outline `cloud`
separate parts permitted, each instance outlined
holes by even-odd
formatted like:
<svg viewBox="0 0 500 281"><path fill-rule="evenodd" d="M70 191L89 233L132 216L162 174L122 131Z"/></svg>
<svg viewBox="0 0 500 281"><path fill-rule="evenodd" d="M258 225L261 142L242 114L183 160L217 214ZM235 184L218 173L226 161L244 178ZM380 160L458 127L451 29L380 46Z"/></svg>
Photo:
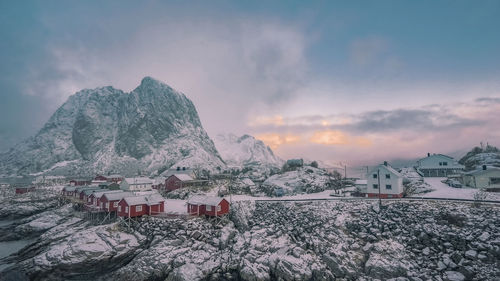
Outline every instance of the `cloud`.
<svg viewBox="0 0 500 281"><path fill-rule="evenodd" d="M301 137L297 135L293 135L289 134L283 135L275 133L263 133L265 134L260 134L255 137L260 140L261 140L267 145L273 149L275 149L283 145L288 144L293 144L298 143L301 141Z"/></svg>
<svg viewBox="0 0 500 281"><path fill-rule="evenodd" d="M353 41L350 46L350 58L352 63L356 65L362 66L366 66L371 64L377 61L381 55L388 51L389 44L386 39L378 36L372 36L364 38L360 38Z"/></svg>
<svg viewBox="0 0 500 281"><path fill-rule="evenodd" d="M313 143L328 145L344 145L365 146L370 146L371 142L368 138L362 137L354 137L347 134L341 131L337 130L324 130L322 131L315 131L311 137L310 137L309 141Z"/></svg>
<svg viewBox="0 0 500 281"><path fill-rule="evenodd" d="M300 157L300 153L323 160L341 160L358 165L397 158L417 158L428 152L448 153L463 149L483 141L500 143L500 134L497 129L500 122L500 102L490 98L481 98L471 102L457 102L444 105L435 104L416 108L403 108L392 110L382 110L362 112L357 114L310 115L290 117L282 116L279 127L269 124L255 127L256 132L274 137L262 139L267 143L271 143L278 152L286 157ZM296 136L302 141L291 143L283 141L283 136L288 134Z"/></svg>
<svg viewBox="0 0 500 281"><path fill-rule="evenodd" d="M59 106L70 95L83 88L92 88L109 85L129 92L138 85L142 77L149 75L165 82L174 88L183 92L193 100L207 130L213 134L218 133L221 127L230 127L234 133L246 133L241 124L245 123L248 116L254 112L285 103L296 95L299 88L305 79L305 74L308 68L305 53L308 41L300 27L269 20L225 17L215 20L188 20L173 17L168 19L146 22L131 29L130 33L110 44L107 40L85 42L84 38L70 38L62 43L58 41L45 46L49 63L43 67L32 68L25 84L25 92L30 95L43 97ZM101 33L113 33L113 30L105 31ZM109 27L101 26L104 30Z"/></svg>

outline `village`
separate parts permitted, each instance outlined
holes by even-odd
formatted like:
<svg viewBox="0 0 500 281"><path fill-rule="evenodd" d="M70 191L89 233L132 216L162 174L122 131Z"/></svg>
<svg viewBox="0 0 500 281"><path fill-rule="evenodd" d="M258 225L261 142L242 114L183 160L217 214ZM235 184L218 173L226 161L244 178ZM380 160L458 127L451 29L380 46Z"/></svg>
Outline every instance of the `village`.
<svg viewBox="0 0 500 281"><path fill-rule="evenodd" d="M98 175L93 178L68 178L61 176L38 176L29 186L15 186L15 193L19 196L47 186L61 186L59 193L61 203L71 203L85 218L102 223L117 220L127 223L136 218L150 216L167 218L180 216L193 217L201 216L211 219L220 219L228 215L232 201L271 199L305 200L310 199L326 199L339 196L363 199L397 199L409 197L419 197L462 198L453 196L453 189L466 191L470 195L464 199L486 200L491 193L494 199L500 190L500 168L487 165L482 165L466 172L464 166L450 156L428 153L426 157L419 159L413 167L398 169L390 165L387 161L369 170L365 178L344 178L337 172L327 173L329 180L325 184L324 192L305 194L290 194L279 185L273 186L269 196L255 196L230 190L236 180L247 187L263 183L256 178L252 181L247 175L239 178L229 173L214 174L210 177L197 177L191 168L179 167L170 170L165 177L150 178L142 176L132 177L125 177L119 174ZM288 172L303 168L309 169L302 159L287 160L284 166ZM447 194L443 190L436 192L427 182L437 182L432 179L438 179L440 186L448 186ZM173 192L186 191L188 198L171 199ZM418 189L426 184L428 188ZM288 186L286 181L283 186Z"/></svg>

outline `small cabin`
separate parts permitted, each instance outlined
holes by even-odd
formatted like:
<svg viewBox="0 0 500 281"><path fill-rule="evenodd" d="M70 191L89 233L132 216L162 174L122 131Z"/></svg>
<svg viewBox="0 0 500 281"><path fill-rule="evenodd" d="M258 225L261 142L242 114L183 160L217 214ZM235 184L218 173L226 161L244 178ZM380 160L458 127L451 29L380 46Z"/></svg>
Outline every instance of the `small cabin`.
<svg viewBox="0 0 500 281"><path fill-rule="evenodd" d="M187 205L187 210L190 215L194 215L201 216L199 215L212 216L221 216L229 213L230 205L226 199L222 197L200 196L193 196L188 200Z"/></svg>
<svg viewBox="0 0 500 281"><path fill-rule="evenodd" d="M101 208L105 207L104 206L103 202L101 200L103 195L107 193L120 193L123 191L119 190L99 190L94 192L89 196L88 200L91 205Z"/></svg>
<svg viewBox="0 0 500 281"><path fill-rule="evenodd" d="M75 189L76 191L76 186L65 186L62 191L62 195L66 197L73 197L74 195Z"/></svg>
<svg viewBox="0 0 500 281"><path fill-rule="evenodd" d="M185 187L192 186L203 186L208 184L208 180L197 180L186 174L175 174L168 177L165 181L165 190L170 191Z"/></svg>
<svg viewBox="0 0 500 281"><path fill-rule="evenodd" d="M145 215L157 215L164 212L164 200L162 196L156 193L156 194L143 195L139 196L126 197L119 201L118 206L118 216L123 217L127 217L131 218L134 217L139 217Z"/></svg>
<svg viewBox="0 0 500 281"><path fill-rule="evenodd" d="M135 195L134 194L130 192L124 192L120 190L119 192L109 193L105 193L101 196L100 200L100 204L101 202L104 210L108 212L114 212L118 210L118 205L119 201L126 197L130 197Z"/></svg>
<svg viewBox="0 0 500 281"><path fill-rule="evenodd" d="M18 187L15 189L15 193L18 194L23 194L34 191L35 189L35 187L33 186L29 187Z"/></svg>
<svg viewBox="0 0 500 281"><path fill-rule="evenodd" d="M91 180L85 179L73 179L69 181L69 184L72 186L84 186L89 185L91 184Z"/></svg>
<svg viewBox="0 0 500 281"><path fill-rule="evenodd" d="M462 182L467 186L475 188L482 188L494 190L500 189L500 168L496 167L486 166L488 165L482 165L482 167L476 170L468 172L463 175Z"/></svg>

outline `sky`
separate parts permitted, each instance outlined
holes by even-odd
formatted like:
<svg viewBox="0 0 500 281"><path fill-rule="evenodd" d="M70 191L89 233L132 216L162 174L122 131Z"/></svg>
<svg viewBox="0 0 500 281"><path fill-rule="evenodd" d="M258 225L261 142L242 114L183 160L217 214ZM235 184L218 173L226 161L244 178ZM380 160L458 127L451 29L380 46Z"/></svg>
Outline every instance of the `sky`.
<svg viewBox="0 0 500 281"><path fill-rule="evenodd" d="M134 90L144 76L151 76L186 94L195 104L204 127L211 137L221 133L250 134L264 141L282 158L304 157L330 163L347 163L351 165L369 165L386 160L420 158L430 153L451 153L464 152L483 141L500 147L500 1L181 1L0 1L0 151L5 150L37 132L55 111L69 96L82 89L112 85L125 91Z"/></svg>

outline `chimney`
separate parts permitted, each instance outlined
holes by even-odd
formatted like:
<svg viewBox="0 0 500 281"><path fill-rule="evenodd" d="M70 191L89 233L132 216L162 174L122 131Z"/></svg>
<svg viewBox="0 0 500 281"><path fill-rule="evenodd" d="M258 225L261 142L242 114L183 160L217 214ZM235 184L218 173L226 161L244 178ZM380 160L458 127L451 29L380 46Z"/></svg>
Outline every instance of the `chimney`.
<svg viewBox="0 0 500 281"><path fill-rule="evenodd" d="M482 170L487 170L487 166L486 165L482 165Z"/></svg>
<svg viewBox="0 0 500 281"><path fill-rule="evenodd" d="M388 162L386 161L384 161L384 166L388 166Z"/></svg>
<svg viewBox="0 0 500 281"><path fill-rule="evenodd" d="M427 157L430 157L430 153L427 153Z"/></svg>

